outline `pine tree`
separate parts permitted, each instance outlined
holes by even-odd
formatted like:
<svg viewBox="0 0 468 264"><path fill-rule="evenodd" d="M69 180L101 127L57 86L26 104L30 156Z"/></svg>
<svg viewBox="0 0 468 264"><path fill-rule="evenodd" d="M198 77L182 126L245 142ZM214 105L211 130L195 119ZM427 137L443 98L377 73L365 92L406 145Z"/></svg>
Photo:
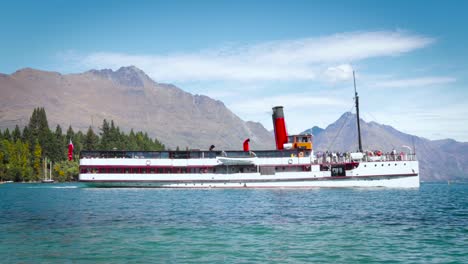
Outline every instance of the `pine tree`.
<svg viewBox="0 0 468 264"><path fill-rule="evenodd" d="M15 128L12 133L12 140L15 141L20 140L21 138L21 132L18 125L16 125Z"/></svg>
<svg viewBox="0 0 468 264"><path fill-rule="evenodd" d="M28 130L29 130L31 135L34 139L38 138L41 145L44 145L45 141L46 141L48 136L47 135L50 130L48 126L48 123L46 113L44 108L35 108L29 122L28 126Z"/></svg>
<svg viewBox="0 0 468 264"><path fill-rule="evenodd" d="M79 131L76 133L75 134L73 142L74 148L74 153L78 154L82 151L83 147L83 144L85 136L82 131ZM68 148L67 151L68 153ZM68 144L67 145L68 147Z"/></svg>
<svg viewBox="0 0 468 264"><path fill-rule="evenodd" d="M67 131L66 136L66 140L67 144L71 139L72 141L75 140L75 133L72 127L70 126L72 125L70 125Z"/></svg>
<svg viewBox="0 0 468 264"><path fill-rule="evenodd" d="M43 153L45 157L48 157L51 161L56 162L63 160L66 158L65 148L63 142L63 136L61 133L61 128L58 124L54 133L53 132L49 130L45 131L44 136L45 136L44 143L41 143L41 139L39 137L39 142L43 149Z"/></svg>
<svg viewBox="0 0 468 264"><path fill-rule="evenodd" d="M106 119L104 119L103 122L100 133L101 137L99 149L102 150L111 150L111 143L110 126Z"/></svg>
<svg viewBox="0 0 468 264"><path fill-rule="evenodd" d="M8 128L6 128L3 135L3 138L7 140L11 140L11 137L10 132Z"/></svg>
<svg viewBox="0 0 468 264"><path fill-rule="evenodd" d="M83 145L83 149L86 150L97 150L98 148L99 142L99 138L94 132L90 126L84 139Z"/></svg>
<svg viewBox="0 0 468 264"><path fill-rule="evenodd" d="M24 142L28 142L30 146L33 146L32 142L30 141L32 141L31 134L29 130L28 126L26 126L23 128L22 137L22 141Z"/></svg>
<svg viewBox="0 0 468 264"><path fill-rule="evenodd" d="M134 151L138 150L138 148L137 139L135 134L133 128L132 128L128 136L128 143L127 148L130 150Z"/></svg>
<svg viewBox="0 0 468 264"><path fill-rule="evenodd" d="M110 139L111 149L117 149L122 150L121 142L120 137L120 129L117 127L115 125L113 120L111 120L110 131Z"/></svg>

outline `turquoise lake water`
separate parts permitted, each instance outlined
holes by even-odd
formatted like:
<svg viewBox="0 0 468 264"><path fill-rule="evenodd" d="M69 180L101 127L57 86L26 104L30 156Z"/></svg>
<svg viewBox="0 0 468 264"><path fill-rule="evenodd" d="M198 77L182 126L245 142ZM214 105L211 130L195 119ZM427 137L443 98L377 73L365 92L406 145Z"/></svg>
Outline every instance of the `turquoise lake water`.
<svg viewBox="0 0 468 264"><path fill-rule="evenodd" d="M1 184L0 189L0 263L362 263L468 263L468 185L458 184L422 184L421 189L353 189L267 190L243 189L227 190L115 189L100 189L86 188L79 184Z"/></svg>

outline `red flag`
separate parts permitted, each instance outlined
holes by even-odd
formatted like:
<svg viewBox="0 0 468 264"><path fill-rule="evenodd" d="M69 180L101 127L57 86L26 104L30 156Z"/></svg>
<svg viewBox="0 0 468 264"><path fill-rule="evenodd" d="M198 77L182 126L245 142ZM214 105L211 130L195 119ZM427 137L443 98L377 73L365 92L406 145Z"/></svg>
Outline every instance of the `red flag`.
<svg viewBox="0 0 468 264"><path fill-rule="evenodd" d="M73 158L73 151L74 147L72 142L70 138L70 142L68 146L68 159L70 162Z"/></svg>

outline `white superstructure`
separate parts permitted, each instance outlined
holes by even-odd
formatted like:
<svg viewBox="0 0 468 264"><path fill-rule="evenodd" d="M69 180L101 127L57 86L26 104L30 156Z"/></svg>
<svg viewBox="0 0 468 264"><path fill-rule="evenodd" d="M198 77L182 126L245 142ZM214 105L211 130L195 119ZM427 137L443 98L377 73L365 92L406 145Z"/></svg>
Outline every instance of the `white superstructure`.
<svg viewBox="0 0 468 264"><path fill-rule="evenodd" d="M294 149L292 150L281 150L249 152L239 151L173 151L151 152L125 152L119 151L97 152L82 152L80 162L80 181L96 187L153 187L176 188L298 188L325 187L381 187L414 188L419 187L419 171L418 164L413 155L383 155L376 159L372 156L363 155L361 160L351 160L352 155L344 155L335 159L333 155L317 158L312 151Z"/></svg>

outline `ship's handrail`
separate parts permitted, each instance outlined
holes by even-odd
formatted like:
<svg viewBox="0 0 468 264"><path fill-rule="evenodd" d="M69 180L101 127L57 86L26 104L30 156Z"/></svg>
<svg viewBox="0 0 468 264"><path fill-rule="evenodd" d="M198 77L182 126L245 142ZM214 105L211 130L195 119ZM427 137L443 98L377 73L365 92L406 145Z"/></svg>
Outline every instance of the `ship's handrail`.
<svg viewBox="0 0 468 264"><path fill-rule="evenodd" d="M355 161L376 162L404 161L417 161L416 154L412 153L412 154L403 153L395 154L387 153L377 156L363 155L363 159L355 160L345 153L341 154L342 153L324 153L321 155L317 155L312 163L319 164L329 164L346 163L350 163Z"/></svg>
<svg viewBox="0 0 468 264"><path fill-rule="evenodd" d="M80 159L96 159L100 158L105 159L111 158L134 159L198 159L222 157L237 158L248 158L255 157L264 158L301 157L310 157L311 151L298 149L291 150L269 150L247 151L201 151L197 150L181 151L81 151L80 155Z"/></svg>

